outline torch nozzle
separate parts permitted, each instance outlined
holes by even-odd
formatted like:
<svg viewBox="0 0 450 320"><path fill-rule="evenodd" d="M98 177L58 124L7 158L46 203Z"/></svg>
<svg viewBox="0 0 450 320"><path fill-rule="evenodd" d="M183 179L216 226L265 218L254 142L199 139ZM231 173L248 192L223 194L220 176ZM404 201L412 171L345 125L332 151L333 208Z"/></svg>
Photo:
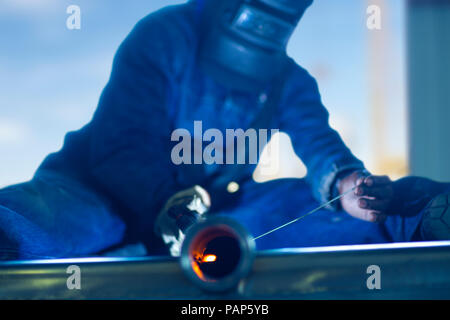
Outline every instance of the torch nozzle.
<svg viewBox="0 0 450 320"><path fill-rule="evenodd" d="M195 283L205 290L212 291L225 291L237 286L240 280L246 276L250 270L253 261L254 249L254 242L246 230L236 222L228 218L220 217L215 217L207 219L196 224L187 230L186 237L183 242L180 259L182 268L187 276Z"/></svg>

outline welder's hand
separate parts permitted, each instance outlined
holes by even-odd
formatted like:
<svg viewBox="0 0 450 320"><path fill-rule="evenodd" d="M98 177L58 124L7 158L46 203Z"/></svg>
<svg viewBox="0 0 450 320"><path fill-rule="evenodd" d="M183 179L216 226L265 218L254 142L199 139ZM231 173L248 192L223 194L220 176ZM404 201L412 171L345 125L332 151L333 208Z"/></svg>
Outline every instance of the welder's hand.
<svg viewBox="0 0 450 320"><path fill-rule="evenodd" d="M199 186L194 186L194 187L178 192L168 200L163 208L158 215L155 224L155 233L162 238L168 247L172 256L180 256L181 245L184 239L184 233L188 227L200 220L209 209L211 205L210 201L210 197L206 190L205 190Z"/></svg>
<svg viewBox="0 0 450 320"><path fill-rule="evenodd" d="M380 223L385 221L388 211L394 196L393 184L388 176L380 176L368 175L359 171L351 174L341 180L338 186L339 193L342 194L356 186L358 187L351 193L341 198L341 204L344 210L352 216L366 221Z"/></svg>

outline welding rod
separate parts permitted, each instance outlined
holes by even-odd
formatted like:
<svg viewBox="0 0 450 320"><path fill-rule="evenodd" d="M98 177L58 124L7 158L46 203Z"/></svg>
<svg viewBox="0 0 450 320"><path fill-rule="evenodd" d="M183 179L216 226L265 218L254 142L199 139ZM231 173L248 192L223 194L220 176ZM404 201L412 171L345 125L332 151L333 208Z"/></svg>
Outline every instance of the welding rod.
<svg viewBox="0 0 450 320"><path fill-rule="evenodd" d="M261 238L272 233L296 222L318 211L340 199L353 191L358 187L356 186L351 189L338 196L307 213L291 221L273 229L265 233L254 238L253 237L253 241Z"/></svg>

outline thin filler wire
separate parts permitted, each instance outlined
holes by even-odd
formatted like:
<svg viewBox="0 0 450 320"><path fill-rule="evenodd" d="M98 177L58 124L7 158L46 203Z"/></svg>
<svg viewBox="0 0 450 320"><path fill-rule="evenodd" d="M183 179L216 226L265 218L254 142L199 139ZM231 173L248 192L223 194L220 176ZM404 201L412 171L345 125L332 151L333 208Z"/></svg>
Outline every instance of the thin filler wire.
<svg viewBox="0 0 450 320"><path fill-rule="evenodd" d="M256 240L261 238L281 229L290 225L312 214L342 198L353 191L358 187L356 186L351 189L323 204L309 212L291 221L273 229L265 233L254 238L253 240Z"/></svg>

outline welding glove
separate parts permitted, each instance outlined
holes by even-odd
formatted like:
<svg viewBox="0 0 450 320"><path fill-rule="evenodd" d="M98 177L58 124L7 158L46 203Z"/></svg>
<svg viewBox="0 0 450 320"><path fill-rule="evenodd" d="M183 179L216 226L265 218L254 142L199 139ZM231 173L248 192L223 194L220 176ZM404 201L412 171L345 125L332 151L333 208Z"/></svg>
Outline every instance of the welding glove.
<svg viewBox="0 0 450 320"><path fill-rule="evenodd" d="M203 219L205 214L209 209L211 205L210 197L206 190L205 190L199 186L194 186L194 187L178 192L169 199L158 215L155 225L155 233L162 238L164 242L168 247L171 255L176 257L180 255L181 245L185 236L185 232L190 226Z"/></svg>

